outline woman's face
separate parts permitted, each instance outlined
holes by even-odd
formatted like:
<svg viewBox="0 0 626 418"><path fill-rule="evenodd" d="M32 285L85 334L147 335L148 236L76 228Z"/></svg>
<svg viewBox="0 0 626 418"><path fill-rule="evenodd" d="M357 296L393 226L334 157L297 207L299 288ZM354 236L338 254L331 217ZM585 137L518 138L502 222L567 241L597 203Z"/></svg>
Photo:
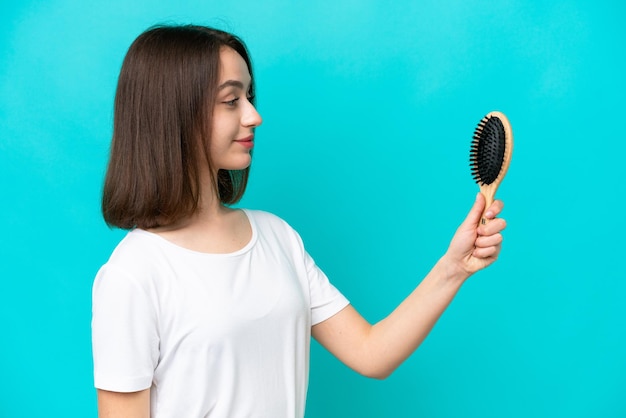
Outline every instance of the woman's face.
<svg viewBox="0 0 626 418"><path fill-rule="evenodd" d="M250 153L254 145L254 128L262 124L262 118L250 102L249 92L251 77L247 65L241 56L231 48L224 47L220 52L220 72L216 104L213 113L213 124L210 148L210 155L215 169L238 170L247 168L251 162L251 157Z"/></svg>

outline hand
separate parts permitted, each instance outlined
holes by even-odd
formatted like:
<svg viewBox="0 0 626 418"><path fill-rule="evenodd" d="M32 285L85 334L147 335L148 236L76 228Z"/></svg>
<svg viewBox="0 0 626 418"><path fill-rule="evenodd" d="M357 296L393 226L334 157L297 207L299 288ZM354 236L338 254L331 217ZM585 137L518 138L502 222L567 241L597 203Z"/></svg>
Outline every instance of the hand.
<svg viewBox="0 0 626 418"><path fill-rule="evenodd" d="M489 220L486 225L479 225L485 206L485 199L483 195L478 193L475 203L466 218L457 230L444 257L456 269L466 277L492 264L497 258L501 250L502 236L501 232L506 228L506 220L496 217L501 211L503 207L502 201L496 200L491 204L484 216Z"/></svg>

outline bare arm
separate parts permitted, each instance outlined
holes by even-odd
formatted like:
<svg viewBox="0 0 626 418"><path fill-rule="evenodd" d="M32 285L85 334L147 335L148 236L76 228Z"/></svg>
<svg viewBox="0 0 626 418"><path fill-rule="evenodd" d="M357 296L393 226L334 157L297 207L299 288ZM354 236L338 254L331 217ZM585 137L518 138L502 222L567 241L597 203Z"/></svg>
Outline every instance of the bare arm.
<svg viewBox="0 0 626 418"><path fill-rule="evenodd" d="M106 391L98 389L98 418L150 418L150 389L137 392L126 393Z"/></svg>
<svg viewBox="0 0 626 418"><path fill-rule="evenodd" d="M491 207L487 217L493 220L485 225L478 226L485 203L484 198L479 194L473 207L465 220L458 229L447 252L437 263L416 289L386 318L372 326L350 305L332 317L312 328L313 337L344 363L363 375L376 378L386 378L421 344L454 297L463 283L470 275L494 262L499 254L502 240L501 231L507 226L504 220L495 218L502 208L502 202L496 200Z"/></svg>

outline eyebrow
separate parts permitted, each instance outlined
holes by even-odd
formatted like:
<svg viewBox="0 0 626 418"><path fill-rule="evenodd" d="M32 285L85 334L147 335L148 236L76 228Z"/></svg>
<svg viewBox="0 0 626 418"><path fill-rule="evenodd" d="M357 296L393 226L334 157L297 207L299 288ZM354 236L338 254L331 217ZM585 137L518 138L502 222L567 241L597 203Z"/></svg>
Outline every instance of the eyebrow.
<svg viewBox="0 0 626 418"><path fill-rule="evenodd" d="M243 83L237 80L228 80L218 86L218 91L220 91L227 87L235 87L243 90L245 88L244 87Z"/></svg>

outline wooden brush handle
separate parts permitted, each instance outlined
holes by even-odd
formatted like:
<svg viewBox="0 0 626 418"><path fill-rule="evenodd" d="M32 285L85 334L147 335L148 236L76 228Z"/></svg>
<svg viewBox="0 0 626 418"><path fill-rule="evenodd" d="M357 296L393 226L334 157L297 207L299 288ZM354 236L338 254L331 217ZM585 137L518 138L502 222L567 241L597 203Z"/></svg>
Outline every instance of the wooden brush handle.
<svg viewBox="0 0 626 418"><path fill-rule="evenodd" d="M488 209L494 201L495 197L495 193L497 189L497 183L493 183L490 185L486 185L480 186L480 190L481 194L485 197L485 206L480 222L481 225L486 225L489 221L485 215Z"/></svg>

